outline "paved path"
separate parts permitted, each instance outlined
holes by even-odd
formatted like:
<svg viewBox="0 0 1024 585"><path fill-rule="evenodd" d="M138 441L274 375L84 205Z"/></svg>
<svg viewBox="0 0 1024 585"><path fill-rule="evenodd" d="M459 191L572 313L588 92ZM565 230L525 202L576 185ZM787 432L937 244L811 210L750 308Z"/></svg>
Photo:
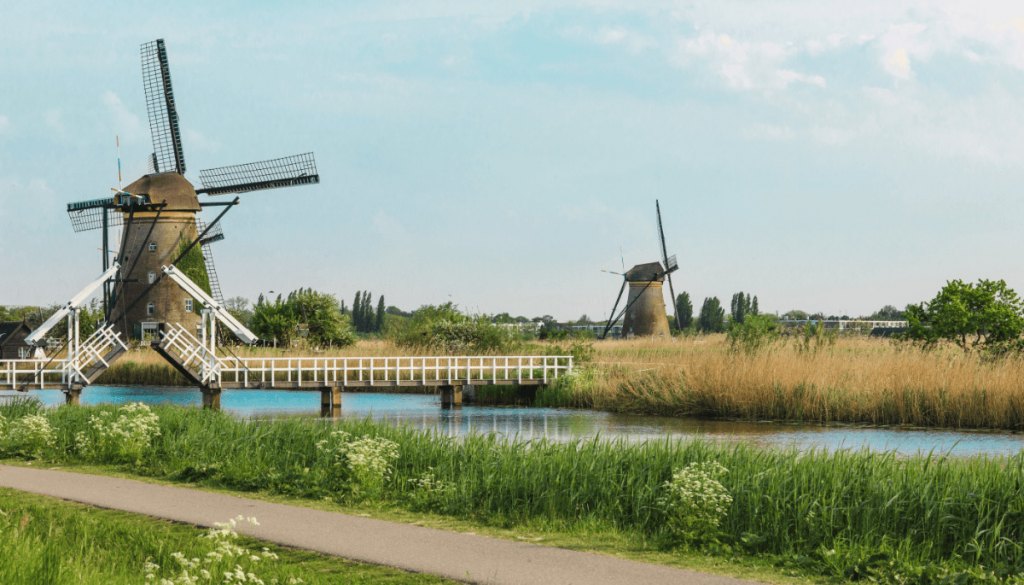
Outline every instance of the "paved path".
<svg viewBox="0 0 1024 585"><path fill-rule="evenodd" d="M61 471L0 465L0 486L92 505L202 526L241 515L258 518L261 526L239 525L240 532L253 537L288 546L364 562L437 575L465 582L501 585L551 584L620 585L672 584L715 585L755 585L751 582L594 554L442 530L232 496L190 488L166 486L125 479Z"/></svg>

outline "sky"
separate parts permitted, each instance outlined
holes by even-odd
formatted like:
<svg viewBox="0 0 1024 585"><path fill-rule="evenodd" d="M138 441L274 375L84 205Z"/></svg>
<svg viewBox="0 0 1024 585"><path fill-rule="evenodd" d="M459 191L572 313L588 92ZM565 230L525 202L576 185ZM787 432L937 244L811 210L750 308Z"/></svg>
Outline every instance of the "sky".
<svg viewBox="0 0 1024 585"><path fill-rule="evenodd" d="M320 185L245 194L223 221L227 238L212 248L225 295L253 298L263 292L313 287L350 301L355 290L368 289L403 309L451 301L472 312L597 318L608 314L621 282L605 272L660 259L654 200L661 202L669 251L680 259L673 285L696 300L744 291L758 295L762 310L860 314L928 299L949 279L1001 278L1023 291L1024 207L1024 4L1017 2L910 1L628 2L613 0L340 2L22 2L0 0L0 304L43 304L64 301L100 273L99 233L73 234L65 210L66 202L103 197L117 182L114 136L119 135L127 183L145 172L151 146L141 83L139 44L161 37L166 41L190 181L203 169L314 150L321 178Z"/></svg>

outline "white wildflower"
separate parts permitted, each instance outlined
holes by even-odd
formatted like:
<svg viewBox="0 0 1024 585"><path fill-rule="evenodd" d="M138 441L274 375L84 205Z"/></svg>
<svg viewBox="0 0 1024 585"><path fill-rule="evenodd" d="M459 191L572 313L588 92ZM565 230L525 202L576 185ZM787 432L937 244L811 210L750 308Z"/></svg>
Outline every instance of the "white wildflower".
<svg viewBox="0 0 1024 585"><path fill-rule="evenodd" d="M722 520L726 515L732 502L732 497L719 479L727 474L728 470L716 462L692 463L674 472L671 480L666 481L661 488L663 492L657 502L665 516L667 530L676 538L687 542L714 541Z"/></svg>

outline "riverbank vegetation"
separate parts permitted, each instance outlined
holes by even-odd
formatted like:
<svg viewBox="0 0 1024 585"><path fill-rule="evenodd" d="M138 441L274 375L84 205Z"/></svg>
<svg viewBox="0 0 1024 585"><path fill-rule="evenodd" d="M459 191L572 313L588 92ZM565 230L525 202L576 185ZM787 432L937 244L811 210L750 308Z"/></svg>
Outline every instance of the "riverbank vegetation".
<svg viewBox="0 0 1024 585"><path fill-rule="evenodd" d="M538 393L538 405L590 408L627 413L737 419L985 429L1024 430L1024 394L1020 389L1024 374L1024 359L1010 354L996 358L977 352L965 352L950 343L924 349L911 343L860 336L839 337L821 332L769 338L753 332L748 338L720 334L657 339L589 341L533 342L517 347L523 353L571 353L577 357L577 373ZM178 385L187 383L150 349L132 350L98 380L99 385ZM315 354L321 356L397 356L424 351L387 340L371 340ZM232 348L233 352L245 357L278 357L292 353L270 348ZM758 318L747 318L750 327L760 326Z"/></svg>
<svg viewBox="0 0 1024 585"><path fill-rule="evenodd" d="M1024 430L1024 393L1020 392L1024 373L1024 358L1010 356L994 359L945 344L926 350L906 343L862 337L840 337L816 334L783 338L749 352L723 335L686 337L667 340L650 339L596 342L594 362L540 394L545 404L647 414L759 420Z"/></svg>
<svg viewBox="0 0 1024 585"><path fill-rule="evenodd" d="M197 584L241 583L320 584L338 583L407 585L450 582L443 579L350 562L317 554L285 548L239 536L233 531L233 523L248 519L227 520L219 530L204 530L115 511L97 509L0 488L0 583L7 585L134 585L142 583Z"/></svg>
<svg viewBox="0 0 1024 585"><path fill-rule="evenodd" d="M960 459L935 454L902 458L890 454L779 450L693 442L652 441L636 444L623 441L515 442L479 435L457 439L364 421L333 423L308 419L240 420L221 413L170 407L155 408L157 426L130 422L148 416L148 409L119 407L42 409L34 403L1 406L0 457L24 457L67 466L87 461L135 474L180 482L453 517L493 527L590 535L623 534L652 551L699 551L710 556L759 558L779 566L836 578L889 583L1022 583L1024 576L1024 456ZM98 434L115 423L120 431L109 436L131 435L132 454L112 449L82 451L81 433Z"/></svg>

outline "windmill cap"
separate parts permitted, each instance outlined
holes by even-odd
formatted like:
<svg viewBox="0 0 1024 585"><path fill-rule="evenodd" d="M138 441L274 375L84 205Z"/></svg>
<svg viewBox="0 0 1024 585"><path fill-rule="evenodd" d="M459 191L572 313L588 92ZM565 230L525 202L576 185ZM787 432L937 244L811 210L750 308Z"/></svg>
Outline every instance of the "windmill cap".
<svg viewBox="0 0 1024 585"><path fill-rule="evenodd" d="M660 282L664 281L664 270L660 262L650 262L652 263L639 264L630 269L625 275L625 280L632 282L647 282L656 281Z"/></svg>
<svg viewBox="0 0 1024 585"><path fill-rule="evenodd" d="M200 211L201 207L194 186L185 177L175 172L162 173L146 175L124 188L128 193L137 194L148 194L153 203L166 202L166 211Z"/></svg>

